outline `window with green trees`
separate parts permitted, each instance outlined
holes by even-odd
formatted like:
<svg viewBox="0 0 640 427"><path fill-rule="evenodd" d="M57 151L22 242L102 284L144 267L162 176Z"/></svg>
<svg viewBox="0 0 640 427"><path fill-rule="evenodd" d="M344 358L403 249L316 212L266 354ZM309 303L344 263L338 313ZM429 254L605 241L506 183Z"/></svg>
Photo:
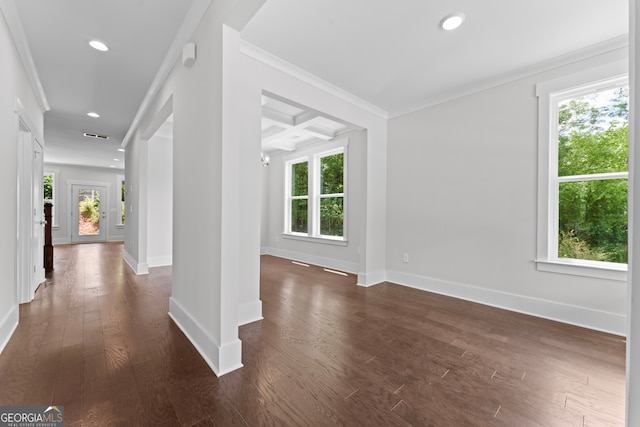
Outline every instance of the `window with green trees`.
<svg viewBox="0 0 640 427"><path fill-rule="evenodd" d="M320 174L319 211L319 219L320 235L331 236L343 236L344 214L344 153L340 152L335 154L327 155L320 158Z"/></svg>
<svg viewBox="0 0 640 427"><path fill-rule="evenodd" d="M573 259L627 264L628 254L627 244L628 224L628 88L626 80L618 80L568 91L555 97L557 116L557 173L552 177L556 194L557 230L557 258L562 259Z"/></svg>
<svg viewBox="0 0 640 427"><path fill-rule="evenodd" d="M308 169L308 160L291 164L291 180L290 219L290 231L297 233L308 233Z"/></svg>
<svg viewBox="0 0 640 427"><path fill-rule="evenodd" d="M285 161L285 192L286 196L285 217L285 233L290 235L346 241L345 230L345 188L346 140L321 149L311 150L304 156Z"/></svg>

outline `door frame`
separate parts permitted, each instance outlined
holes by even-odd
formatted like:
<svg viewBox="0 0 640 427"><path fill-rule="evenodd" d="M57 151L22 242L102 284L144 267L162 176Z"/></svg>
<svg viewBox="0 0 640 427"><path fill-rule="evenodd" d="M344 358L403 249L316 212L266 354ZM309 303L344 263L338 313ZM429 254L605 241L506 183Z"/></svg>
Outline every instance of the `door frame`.
<svg viewBox="0 0 640 427"><path fill-rule="evenodd" d="M37 248L33 248L34 216L38 207L33 206L35 185L34 178L35 161L33 154L36 149L43 153L44 149L44 140L39 134L36 127L30 119L26 110L18 98L16 105L16 129L17 173L16 234L16 288L17 300L18 304L27 303L33 300L37 286L45 280L44 264L38 267L38 259L34 259L34 255ZM42 241L44 241L44 227L41 227ZM43 163L43 155L37 161ZM42 177L39 185L42 187ZM38 166L42 170L43 165ZM41 206L42 212L45 206Z"/></svg>
<svg viewBox="0 0 640 427"><path fill-rule="evenodd" d="M68 197L67 204L67 212L69 213L67 217L67 229L69 233L69 238L71 243L82 243L82 241L73 241L73 228L75 224L73 212L76 211L75 203L73 199L73 187L79 185L79 186L96 187L102 187L106 189L104 200L104 203L101 195L101 206L103 209L105 217L101 225L101 229L104 225L104 240L95 240L98 241L109 241L110 229L109 225L110 221L110 197L111 183L107 182L88 181L80 180L67 180L67 193Z"/></svg>

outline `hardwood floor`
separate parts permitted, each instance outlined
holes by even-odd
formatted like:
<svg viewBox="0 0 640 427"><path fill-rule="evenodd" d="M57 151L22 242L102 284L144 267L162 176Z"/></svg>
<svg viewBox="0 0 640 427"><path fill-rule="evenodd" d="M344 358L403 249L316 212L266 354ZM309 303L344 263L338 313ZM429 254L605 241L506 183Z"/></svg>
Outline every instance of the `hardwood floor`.
<svg viewBox="0 0 640 427"><path fill-rule="evenodd" d="M266 255L262 259L261 286L264 320L240 327L244 367L218 379L167 315L171 283L171 268L153 268L148 276L134 276L122 260L122 244L55 246L55 273L38 291L34 302L20 306L20 325L0 357L0 405L64 405L66 426L120 425L127 426L411 426L624 426L625 346L623 338L385 283L368 289L355 286L355 277L337 275L315 266L306 267Z"/></svg>

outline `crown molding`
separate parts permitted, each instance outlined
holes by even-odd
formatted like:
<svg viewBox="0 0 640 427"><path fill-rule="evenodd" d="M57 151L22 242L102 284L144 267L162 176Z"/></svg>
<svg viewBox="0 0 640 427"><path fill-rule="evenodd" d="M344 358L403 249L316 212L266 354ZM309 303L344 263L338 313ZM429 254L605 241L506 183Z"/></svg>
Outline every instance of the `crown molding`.
<svg viewBox="0 0 640 427"><path fill-rule="evenodd" d="M240 52L256 60L272 67L317 88L367 111L385 119L389 119L389 113L379 107L360 98L345 90L322 79L282 59L241 39Z"/></svg>
<svg viewBox="0 0 640 427"><path fill-rule="evenodd" d="M164 59L131 124L121 144L125 148L140 125L149 108L181 55L184 44L188 41L196 29L213 0L194 0L181 25Z"/></svg>
<svg viewBox="0 0 640 427"><path fill-rule="evenodd" d="M407 107L390 112L389 118L395 118L456 99L540 73L588 59L601 55L618 52L629 47L629 37L626 35L612 39L556 57L550 59L539 63L510 72L502 74L474 83L462 86L446 92L427 98L421 102Z"/></svg>
<svg viewBox="0 0 640 427"><path fill-rule="evenodd" d="M4 17L14 41L15 45L35 94L41 110L43 113L50 110L50 108L33 59L16 6L15 0L0 0L0 9Z"/></svg>

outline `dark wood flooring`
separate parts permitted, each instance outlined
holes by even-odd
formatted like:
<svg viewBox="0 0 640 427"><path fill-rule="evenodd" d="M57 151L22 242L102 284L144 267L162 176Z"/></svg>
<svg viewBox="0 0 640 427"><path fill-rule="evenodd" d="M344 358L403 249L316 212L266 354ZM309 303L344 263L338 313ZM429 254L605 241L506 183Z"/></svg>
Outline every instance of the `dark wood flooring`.
<svg viewBox="0 0 640 427"><path fill-rule="evenodd" d="M20 325L0 357L0 405L64 405L66 426L340 426L624 426L625 346L623 338L385 283L368 289L357 287L353 276L342 277L315 266L306 267L273 257L262 257L261 288L264 320L240 327L245 367L217 379L186 338L167 316L171 279L171 268L153 268L148 276L134 276L122 260L122 244L104 244L55 246L55 274L39 288L34 302L20 306Z"/></svg>

